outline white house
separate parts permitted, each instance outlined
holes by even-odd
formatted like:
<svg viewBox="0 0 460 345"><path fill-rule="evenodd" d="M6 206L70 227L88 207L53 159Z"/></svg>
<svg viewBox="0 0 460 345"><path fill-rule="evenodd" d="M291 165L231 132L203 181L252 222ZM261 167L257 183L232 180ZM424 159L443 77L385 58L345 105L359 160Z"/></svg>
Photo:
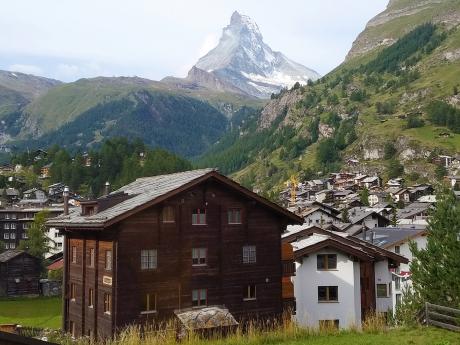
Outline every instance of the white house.
<svg viewBox="0 0 460 345"><path fill-rule="evenodd" d="M392 272L393 277L392 292L393 296L392 301L393 302L392 309L395 310L397 304L401 303L404 297L403 292L412 285L410 269L410 263L413 257L410 248L409 244L412 240L420 250L426 248L427 240L427 230L423 225L421 227L407 228L378 228L372 229L373 235L373 243L380 247L405 257L409 261L406 263L401 263L401 265ZM362 238L362 233L358 237Z"/></svg>
<svg viewBox="0 0 460 345"><path fill-rule="evenodd" d="M296 303L296 319L301 325L309 327L320 327L327 324L333 325L339 328L359 327L366 314L374 310L385 313L392 309L393 303L391 291L392 281L392 275L391 271L407 260L403 257L345 233L336 232L313 227L296 226L288 227L288 231L283 235L283 243L289 243L293 246L296 263L296 274L293 278Z"/></svg>

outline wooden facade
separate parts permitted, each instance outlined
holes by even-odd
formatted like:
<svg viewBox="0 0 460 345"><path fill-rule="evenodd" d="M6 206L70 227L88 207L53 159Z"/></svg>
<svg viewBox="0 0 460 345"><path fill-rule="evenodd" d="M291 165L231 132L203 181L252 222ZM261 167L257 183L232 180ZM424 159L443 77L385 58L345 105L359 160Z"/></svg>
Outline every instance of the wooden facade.
<svg viewBox="0 0 460 345"><path fill-rule="evenodd" d="M40 264L40 260L37 258L21 250L9 250L0 254L0 297L9 297L27 295L39 295Z"/></svg>
<svg viewBox="0 0 460 345"><path fill-rule="evenodd" d="M131 211L121 219L104 228L59 227L65 234L65 257L64 329L76 336L109 337L128 324L163 321L173 317L175 311L201 306L224 306L238 319L279 315L283 310L283 296L293 299L282 287L283 267L287 265L281 258L281 234L289 223L300 223L301 219L292 214L281 212L268 202L264 203L260 197L254 198L249 190L242 193L242 187L233 183L227 184L225 178L213 171L189 187L178 190L156 203L137 211ZM154 258L142 257L143 253L154 254ZM200 253L201 259L193 260L195 253ZM206 217L194 216L198 211Z"/></svg>

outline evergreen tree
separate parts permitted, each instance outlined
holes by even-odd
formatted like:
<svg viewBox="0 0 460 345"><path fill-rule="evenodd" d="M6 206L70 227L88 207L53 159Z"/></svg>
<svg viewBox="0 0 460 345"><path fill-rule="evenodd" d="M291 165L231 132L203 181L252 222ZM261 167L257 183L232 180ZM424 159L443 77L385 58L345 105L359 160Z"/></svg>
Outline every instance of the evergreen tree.
<svg viewBox="0 0 460 345"><path fill-rule="evenodd" d="M350 222L348 209L346 208L342 211L341 218L343 223L348 223Z"/></svg>
<svg viewBox="0 0 460 345"><path fill-rule="evenodd" d="M38 212L35 216L34 220L31 225L27 231L27 239L20 241L19 249L25 250L27 252L31 255L40 258L43 263L46 253L50 250L49 239L46 235L47 227L46 229L45 223L50 213L46 210Z"/></svg>
<svg viewBox="0 0 460 345"><path fill-rule="evenodd" d="M413 287L415 292L420 298L422 302L427 302L459 308L460 306L460 206L454 195L450 192L445 191L443 195L438 195L436 205L429 221L427 241L427 245L425 249L418 249L414 243L411 243L411 249L413 257L410 267L412 273Z"/></svg>
<svg viewBox="0 0 460 345"><path fill-rule="evenodd" d="M364 188L360 193L360 202L365 206L369 206L369 190L366 188Z"/></svg>

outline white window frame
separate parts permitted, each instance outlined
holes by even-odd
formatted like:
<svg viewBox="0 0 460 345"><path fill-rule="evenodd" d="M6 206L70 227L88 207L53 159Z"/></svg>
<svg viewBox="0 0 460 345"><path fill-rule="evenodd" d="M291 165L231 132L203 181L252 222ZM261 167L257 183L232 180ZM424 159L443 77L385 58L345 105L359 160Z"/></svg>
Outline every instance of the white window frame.
<svg viewBox="0 0 460 345"><path fill-rule="evenodd" d="M155 249L147 249L145 250L141 250L141 270L150 270L157 269L158 264L157 260L158 260L157 254L157 250Z"/></svg>
<svg viewBox="0 0 460 345"><path fill-rule="evenodd" d="M256 247L255 245L246 245L248 246L243 246L243 256L242 260L243 264L254 264L257 262Z"/></svg>
<svg viewBox="0 0 460 345"><path fill-rule="evenodd" d="M206 266L207 264L208 251L207 248L192 248L192 266Z"/></svg>

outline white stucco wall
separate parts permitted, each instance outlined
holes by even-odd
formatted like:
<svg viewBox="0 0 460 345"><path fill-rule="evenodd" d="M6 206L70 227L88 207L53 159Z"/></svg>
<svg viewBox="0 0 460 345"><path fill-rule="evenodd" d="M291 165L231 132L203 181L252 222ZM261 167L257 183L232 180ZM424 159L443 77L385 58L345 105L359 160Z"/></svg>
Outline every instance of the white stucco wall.
<svg viewBox="0 0 460 345"><path fill-rule="evenodd" d="M48 253L45 254L45 258L47 258L53 255L63 251L63 248L64 236L60 235L58 229L54 228L49 228L49 229L46 233L46 234L48 238L49 239L48 244L50 248L48 252Z"/></svg>
<svg viewBox="0 0 460 345"><path fill-rule="evenodd" d="M321 222L324 224L329 224L338 222L337 221L337 219L329 215L325 212L319 211L315 211L305 217L305 224L310 225L312 225L321 226Z"/></svg>
<svg viewBox="0 0 460 345"><path fill-rule="evenodd" d="M361 319L360 278L359 280L359 263L355 263L348 258L348 256L333 250L322 250L303 258L302 263L297 265L296 275L293 279L294 283L294 291L297 305L296 318L300 325L310 327L319 327L319 320L332 320L339 319L339 327L344 328L354 325L360 325ZM317 254L337 254L337 270L325 271L317 271ZM331 303L318 302L318 286L338 286L338 302L329 302Z"/></svg>
<svg viewBox="0 0 460 345"><path fill-rule="evenodd" d="M393 277L392 288L392 309L396 311L396 295L401 294L401 300L403 300L404 296L403 292L408 288L412 286L412 282L411 279L406 279L400 278L400 288L397 290L395 282L395 277ZM409 241L405 241L402 243L398 244L400 248L400 254L408 259L409 263L407 264L402 263L397 271L398 272L410 272L410 261L411 263L413 257L409 245ZM419 249L425 249L427 244L427 237L421 235L411 239L416 242ZM395 252L395 246L393 245L385 249Z"/></svg>
<svg viewBox="0 0 460 345"><path fill-rule="evenodd" d="M386 260L375 262L375 283L376 305L376 311L381 312L387 312L393 309L393 296L390 290L389 292L389 287L392 283L392 275L388 267L388 263L389 262ZM386 284L387 290L388 292L387 297L377 297L377 284Z"/></svg>

